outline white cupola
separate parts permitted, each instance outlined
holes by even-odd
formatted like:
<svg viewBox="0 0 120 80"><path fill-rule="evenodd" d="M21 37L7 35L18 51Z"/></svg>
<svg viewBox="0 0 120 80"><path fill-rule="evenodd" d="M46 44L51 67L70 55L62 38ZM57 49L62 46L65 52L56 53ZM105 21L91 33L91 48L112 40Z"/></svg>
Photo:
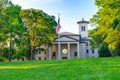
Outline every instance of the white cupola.
<svg viewBox="0 0 120 80"><path fill-rule="evenodd" d="M82 37L88 37L88 26L89 22L84 20L84 18L82 18L82 20L77 22L77 23L79 27L79 33L81 36Z"/></svg>

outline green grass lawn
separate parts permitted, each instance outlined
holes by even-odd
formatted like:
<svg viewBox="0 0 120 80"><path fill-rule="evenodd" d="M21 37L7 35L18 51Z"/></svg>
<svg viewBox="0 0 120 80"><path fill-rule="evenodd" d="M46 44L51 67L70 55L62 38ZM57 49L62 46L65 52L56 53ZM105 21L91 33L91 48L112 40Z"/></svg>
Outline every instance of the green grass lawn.
<svg viewBox="0 0 120 80"><path fill-rule="evenodd" d="M80 59L62 60L57 60L39 61L34 61L16 62L8 62L0 63L0 80L120 80L120 59L119 57L117 58L96 58Z"/></svg>

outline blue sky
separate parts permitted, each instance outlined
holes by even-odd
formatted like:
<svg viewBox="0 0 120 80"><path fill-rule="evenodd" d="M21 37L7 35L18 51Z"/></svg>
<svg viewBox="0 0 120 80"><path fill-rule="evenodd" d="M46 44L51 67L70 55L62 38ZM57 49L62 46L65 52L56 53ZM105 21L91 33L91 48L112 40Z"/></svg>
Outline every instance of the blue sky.
<svg viewBox="0 0 120 80"><path fill-rule="evenodd" d="M54 15L56 17L56 21L58 17L58 13L60 13L60 23L62 27L60 31L63 32L67 31L68 32L78 33L78 28L77 21L79 21L83 18L88 21L89 21L89 20L92 16L94 14L97 12L97 8L94 3L94 0L12 0L13 3L18 4L23 8L27 9L25 8L32 8L41 9L45 12L50 15ZM89 29L92 29L91 25L90 27L89 25Z"/></svg>

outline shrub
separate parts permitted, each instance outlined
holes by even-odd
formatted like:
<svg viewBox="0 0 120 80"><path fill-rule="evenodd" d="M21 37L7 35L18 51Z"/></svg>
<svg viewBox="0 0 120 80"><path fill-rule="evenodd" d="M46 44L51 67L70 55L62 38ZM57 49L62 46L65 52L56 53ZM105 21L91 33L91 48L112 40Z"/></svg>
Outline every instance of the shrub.
<svg viewBox="0 0 120 80"><path fill-rule="evenodd" d="M0 62L4 62L7 61L7 58L3 57L0 56Z"/></svg>

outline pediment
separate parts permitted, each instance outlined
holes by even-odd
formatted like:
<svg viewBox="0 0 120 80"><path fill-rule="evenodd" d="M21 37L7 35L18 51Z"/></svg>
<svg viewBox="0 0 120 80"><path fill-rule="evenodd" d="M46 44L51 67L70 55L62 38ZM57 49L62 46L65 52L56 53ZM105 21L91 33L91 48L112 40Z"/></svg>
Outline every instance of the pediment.
<svg viewBox="0 0 120 80"><path fill-rule="evenodd" d="M78 42L79 40L74 38L70 36L63 36L56 38L54 42L59 42L57 41L66 42Z"/></svg>

